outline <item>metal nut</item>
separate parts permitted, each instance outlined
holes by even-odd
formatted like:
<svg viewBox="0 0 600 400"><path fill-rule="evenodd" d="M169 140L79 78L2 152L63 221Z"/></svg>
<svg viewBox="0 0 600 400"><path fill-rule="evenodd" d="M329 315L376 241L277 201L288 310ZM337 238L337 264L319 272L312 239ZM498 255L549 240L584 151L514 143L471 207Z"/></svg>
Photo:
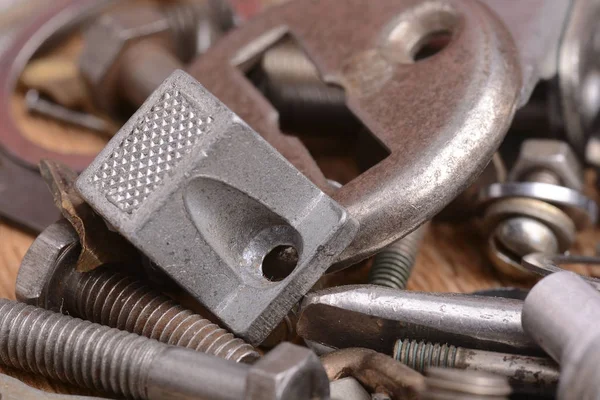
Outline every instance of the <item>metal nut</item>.
<svg viewBox="0 0 600 400"><path fill-rule="evenodd" d="M257 362L248 372L246 392L246 400L253 400L266 399L273 400L296 399L328 398L329 392L329 381L319 358L311 351L305 348L286 343L282 343ZM306 382L312 382L308 386Z"/></svg>
<svg viewBox="0 0 600 400"><path fill-rule="evenodd" d="M522 144L518 158L509 175L509 181L518 181L523 179L525 175L538 170L549 170L555 173L560 179L562 185L575 190L581 190L583 186L583 178L582 167L575 153L567 143L562 141L545 139L531 139L526 141Z"/></svg>

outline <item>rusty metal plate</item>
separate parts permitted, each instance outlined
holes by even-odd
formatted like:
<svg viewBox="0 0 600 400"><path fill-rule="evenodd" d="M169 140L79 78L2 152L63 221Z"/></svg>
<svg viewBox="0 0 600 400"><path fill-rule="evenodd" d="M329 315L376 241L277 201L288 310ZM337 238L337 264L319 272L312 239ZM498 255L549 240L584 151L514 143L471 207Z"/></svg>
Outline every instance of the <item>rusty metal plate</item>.
<svg viewBox="0 0 600 400"><path fill-rule="evenodd" d="M517 49L508 30L494 13L477 1L357 0L297 0L269 10L230 34L190 67L189 71L216 96L256 130L303 172L325 191L330 191L328 184L306 149L298 145L299 139L281 134L277 112L245 76L244 72L267 49L286 35L291 35L315 64L324 81L344 87L348 107L390 152L389 156L332 194L361 224L356 238L339 259L341 266L360 260L411 231L438 212L472 182L489 161L508 129L519 99L521 76ZM427 36L440 31L451 32L450 43L434 56L414 62L414 52Z"/></svg>

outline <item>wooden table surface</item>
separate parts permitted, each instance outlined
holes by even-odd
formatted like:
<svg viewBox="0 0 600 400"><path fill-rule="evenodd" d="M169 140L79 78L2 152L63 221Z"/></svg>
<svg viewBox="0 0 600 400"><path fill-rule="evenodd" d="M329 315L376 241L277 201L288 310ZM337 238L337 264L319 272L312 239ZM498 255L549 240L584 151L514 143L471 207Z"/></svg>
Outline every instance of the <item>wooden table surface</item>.
<svg viewBox="0 0 600 400"><path fill-rule="evenodd" d="M424 244L417 260L417 264L408 286L408 290L416 290L446 292L470 292L476 290L501 286L527 286L532 283L513 282L499 275L487 260L483 251L484 245L477 220L458 224L442 223L433 223L425 237ZM13 105L13 111L23 130L23 134L31 140L53 149L65 152L81 152L93 154L101 148L107 139L96 134L75 129L45 118L31 116L26 113L22 93L16 93ZM33 235L22 231L4 222L0 222L0 296L14 300L15 281L21 259L34 239ZM2 370L38 388L67 393L91 393L61 383L53 382L41 377L7 369ZM577 244L572 249L575 254L595 255L596 242L600 239L600 231L595 230L580 233ZM598 195L594 187L595 175L589 170L586 175L587 184L587 194L598 200ZM591 269L584 266L572 266L579 273L593 273Z"/></svg>

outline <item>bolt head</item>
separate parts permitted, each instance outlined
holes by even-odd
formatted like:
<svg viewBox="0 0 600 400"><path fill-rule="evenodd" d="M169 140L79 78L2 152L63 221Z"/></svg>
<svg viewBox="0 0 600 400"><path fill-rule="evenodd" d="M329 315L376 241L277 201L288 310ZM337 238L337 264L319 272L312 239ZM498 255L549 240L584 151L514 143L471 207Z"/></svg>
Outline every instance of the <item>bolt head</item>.
<svg viewBox="0 0 600 400"><path fill-rule="evenodd" d="M137 41L150 38L160 41L167 47L170 42L170 34L168 20L158 8L150 5L137 5L133 7L119 8L109 13L102 15L84 34L84 46L79 63L80 72L90 87L94 100L99 107L110 112L115 112L119 105L118 98L118 80L120 60L126 49Z"/></svg>
<svg viewBox="0 0 600 400"><path fill-rule="evenodd" d="M509 178L510 181L519 181L527 174L536 170L545 169L552 171L559 177L561 184L575 190L581 190L584 184L582 167L575 153L567 143L562 141L546 139L531 139L526 141L522 144L518 158L510 173Z"/></svg>
<svg viewBox="0 0 600 400"><path fill-rule="evenodd" d="M500 223L495 231L495 238L505 247L518 256L522 257L528 254L540 252L550 254L556 254L560 252L558 241L555 234L548 226L532 218L520 217L514 217L506 220Z"/></svg>
<svg viewBox="0 0 600 400"><path fill-rule="evenodd" d="M24 256L18 274L16 284L16 296L19 301L29 304L49 309L55 309L61 306L61 292L53 283L62 281L68 272L75 270L76 261L80 252L79 237L68 221L60 220L47 228L37 237Z"/></svg>
<svg viewBox="0 0 600 400"><path fill-rule="evenodd" d="M329 398L329 381L325 371L317 356L309 349L284 342L269 352L250 369L247 382L246 400L281 400L322 399Z"/></svg>

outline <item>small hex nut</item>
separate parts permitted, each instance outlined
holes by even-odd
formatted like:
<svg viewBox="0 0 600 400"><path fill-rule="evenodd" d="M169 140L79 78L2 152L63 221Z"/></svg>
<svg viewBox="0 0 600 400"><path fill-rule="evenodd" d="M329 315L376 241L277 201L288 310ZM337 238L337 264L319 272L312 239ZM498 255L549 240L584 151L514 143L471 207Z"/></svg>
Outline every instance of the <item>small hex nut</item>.
<svg viewBox="0 0 600 400"><path fill-rule="evenodd" d="M247 379L246 394L245 400L290 400L323 399L329 398L329 381L325 371L318 357L310 349L284 342L272 350L250 368Z"/></svg>
<svg viewBox="0 0 600 400"><path fill-rule="evenodd" d="M519 155L515 164L510 172L509 181L521 181L527 174L536 170L549 170L555 173L559 178L563 186L579 191L582 190L584 184L582 167L576 155L569 145L565 142L557 140L543 139L531 139L524 142L521 147Z"/></svg>
<svg viewBox="0 0 600 400"><path fill-rule="evenodd" d="M140 40L150 39L161 41L168 47L171 43L171 37L169 21L159 8L151 5L138 5L115 9L101 16L84 32L84 47L79 62L79 68L82 75L88 85L96 103L101 108L113 113L118 105L116 99L118 95L118 77L119 63L122 55L129 46Z"/></svg>

